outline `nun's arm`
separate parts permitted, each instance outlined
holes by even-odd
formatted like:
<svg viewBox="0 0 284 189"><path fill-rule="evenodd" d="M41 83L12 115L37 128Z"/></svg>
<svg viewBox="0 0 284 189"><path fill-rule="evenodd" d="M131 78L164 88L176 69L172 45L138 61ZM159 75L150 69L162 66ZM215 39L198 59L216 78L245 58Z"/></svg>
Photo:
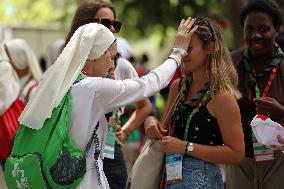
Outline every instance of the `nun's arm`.
<svg viewBox="0 0 284 189"><path fill-rule="evenodd" d="M177 66L175 61L171 59L167 59L164 63L152 71L148 74L140 78L122 80L118 81L113 80L109 79L101 78L98 83L98 87L96 90L95 99L101 103L104 107L105 113L110 112L118 108L140 100L153 95L158 92L165 87L166 87L172 78L176 70Z"/></svg>

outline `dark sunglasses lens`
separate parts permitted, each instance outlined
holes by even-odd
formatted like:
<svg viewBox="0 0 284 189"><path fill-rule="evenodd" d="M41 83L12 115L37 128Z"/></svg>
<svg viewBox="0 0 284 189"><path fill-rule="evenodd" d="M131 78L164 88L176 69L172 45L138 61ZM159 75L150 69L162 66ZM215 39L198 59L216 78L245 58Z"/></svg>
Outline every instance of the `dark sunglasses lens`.
<svg viewBox="0 0 284 189"><path fill-rule="evenodd" d="M121 22L117 21L113 21L112 26L113 24L113 26L117 33L118 32L119 32L121 28Z"/></svg>
<svg viewBox="0 0 284 189"><path fill-rule="evenodd" d="M107 19L101 19L101 21L100 21L102 25L103 25L109 29L110 29L111 25L112 25L111 20Z"/></svg>

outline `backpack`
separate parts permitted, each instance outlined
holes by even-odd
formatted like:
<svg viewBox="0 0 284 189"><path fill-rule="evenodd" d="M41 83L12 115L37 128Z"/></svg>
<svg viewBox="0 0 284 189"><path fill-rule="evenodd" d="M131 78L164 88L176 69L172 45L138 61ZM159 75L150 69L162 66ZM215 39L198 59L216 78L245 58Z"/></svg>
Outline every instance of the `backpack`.
<svg viewBox="0 0 284 189"><path fill-rule="evenodd" d="M40 130L31 129L23 125L21 125L16 135L13 149L10 156L5 163L5 176L8 188L51 189L49 188L60 189L72 189L81 183L86 171L86 161L85 156L88 150L88 149L83 152L79 150L73 142L68 130L70 109L71 105L71 90L70 88L58 106L53 111L51 117L45 120L44 125ZM81 171L75 175L70 175L69 169L77 168L78 165ZM59 169L63 162L67 163L68 169L60 170L54 168L59 165ZM67 181L62 178L58 178L56 177L59 173L65 177L72 178ZM75 82L82 80L85 77L80 74ZM95 128L93 135L96 130Z"/></svg>
<svg viewBox="0 0 284 189"><path fill-rule="evenodd" d="M1 160L5 161L8 157L12 149L12 146L13 140L19 127L18 117L19 117L25 106L25 103L18 98L13 103L0 118L0 160Z"/></svg>

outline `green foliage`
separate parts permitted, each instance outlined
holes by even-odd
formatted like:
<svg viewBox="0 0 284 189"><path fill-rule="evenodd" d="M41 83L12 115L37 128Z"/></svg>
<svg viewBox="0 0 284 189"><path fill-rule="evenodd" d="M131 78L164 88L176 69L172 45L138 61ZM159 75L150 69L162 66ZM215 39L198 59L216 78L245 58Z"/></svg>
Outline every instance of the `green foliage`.
<svg viewBox="0 0 284 189"><path fill-rule="evenodd" d="M46 0L2 0L0 7L0 22L2 23L16 25L21 25L37 27L38 26L55 25L53 24L60 25L64 25L70 22L75 11L77 6L78 0Z"/></svg>
<svg viewBox="0 0 284 189"><path fill-rule="evenodd" d="M154 33L159 33L162 37L159 45L164 45L169 36L168 32L165 32L170 28L176 28L178 25L181 18L186 18L189 16L195 16L208 13L213 13L223 15L224 5L221 0L126 0L113 0L112 2L117 9L118 19L122 20L123 28L127 28L122 30L122 35L127 35L128 38L136 39L138 37L148 36Z"/></svg>
<svg viewBox="0 0 284 189"><path fill-rule="evenodd" d="M173 37L174 32L178 25L180 20L189 16L195 16L212 13L218 15L223 15L230 14L226 11L225 2L229 0L107 0L112 3L113 3L116 9L118 19L122 21L123 25L122 29L119 35L125 36L129 39L136 39L152 35L159 36L159 45L162 46L167 43L168 39ZM6 24L31 26L35 27L42 26L54 26L69 27L73 16L77 6L82 0L1 0L0 7L0 23L6 23Z"/></svg>

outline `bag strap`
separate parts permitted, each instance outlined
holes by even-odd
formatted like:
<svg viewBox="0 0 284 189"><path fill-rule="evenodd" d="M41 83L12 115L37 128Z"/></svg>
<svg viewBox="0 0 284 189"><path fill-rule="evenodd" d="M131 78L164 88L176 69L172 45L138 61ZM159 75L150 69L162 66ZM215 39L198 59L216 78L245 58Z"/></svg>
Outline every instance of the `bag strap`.
<svg viewBox="0 0 284 189"><path fill-rule="evenodd" d="M169 110L163 119L161 123L163 125L164 125L166 120L171 116L172 116L173 111L175 110L180 100L180 98L179 98L183 90L183 87L185 87L185 79L183 78L181 78L181 80L179 84L179 90L178 94L175 99ZM149 143L145 144L145 145L141 151L140 154L148 148L148 146L153 146L153 144L158 140L151 139Z"/></svg>
<svg viewBox="0 0 284 189"><path fill-rule="evenodd" d="M102 183L100 178L100 174L98 162L97 160L98 160L100 154L99 141L98 136L96 132L99 126L99 122L98 122L94 130L93 131L92 136L91 136L89 141L86 146L84 153L84 159L86 159L86 156L91 147L94 141L95 149L94 157L95 161L95 166L98 178L98 182L101 187L101 183Z"/></svg>
<svg viewBox="0 0 284 189"><path fill-rule="evenodd" d="M173 113L173 112L176 108L179 102L180 98L179 98L183 90L182 90L184 86L185 80L184 82L184 78L181 78L181 82L179 83L182 83L178 85L182 87L179 87L179 91L177 96L176 97L169 110L162 121L162 123L160 124L164 125L166 121Z"/></svg>
<svg viewBox="0 0 284 189"><path fill-rule="evenodd" d="M91 147L95 137L96 133L97 130L99 126L99 122L98 122L94 130L93 131L93 132L85 148L84 155L83 155L85 158L87 154Z"/></svg>

